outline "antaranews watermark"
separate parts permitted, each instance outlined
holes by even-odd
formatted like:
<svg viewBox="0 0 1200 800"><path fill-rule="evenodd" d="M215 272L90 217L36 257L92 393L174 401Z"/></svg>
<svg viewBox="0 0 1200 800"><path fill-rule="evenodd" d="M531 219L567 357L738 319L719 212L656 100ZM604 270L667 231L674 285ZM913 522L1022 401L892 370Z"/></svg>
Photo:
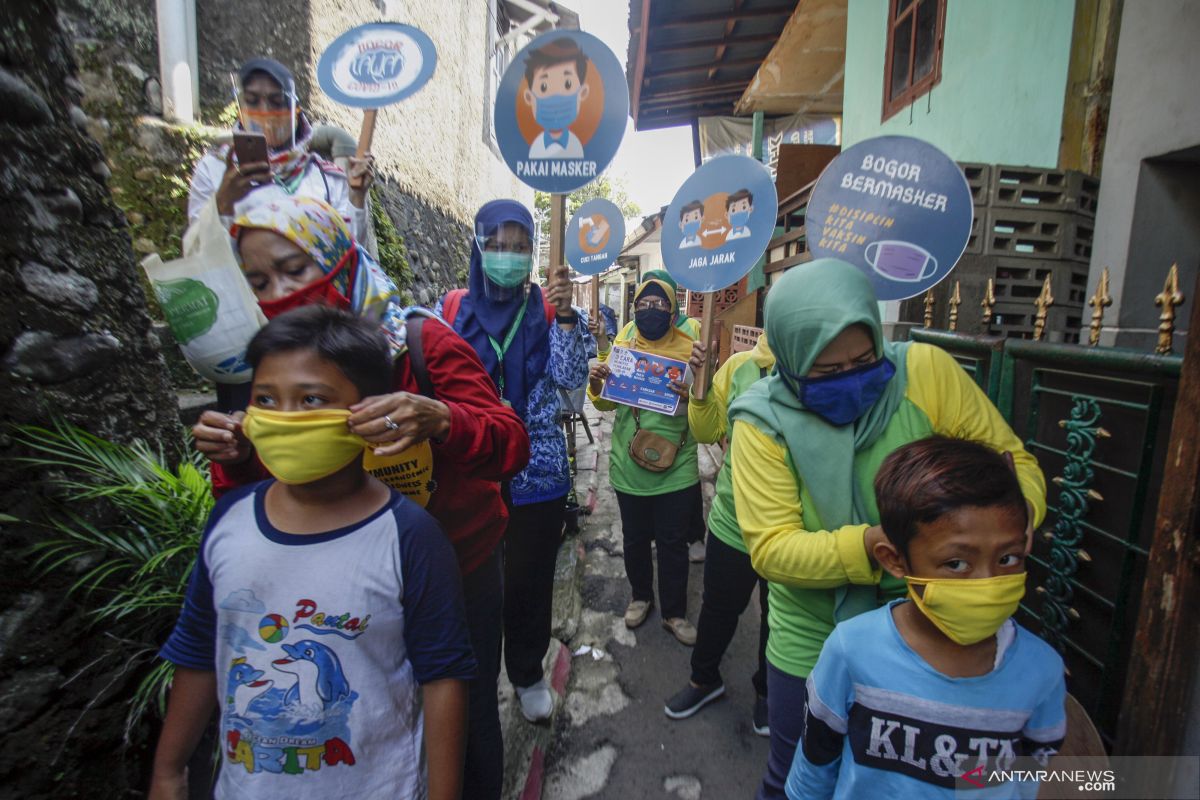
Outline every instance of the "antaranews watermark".
<svg viewBox="0 0 1200 800"><path fill-rule="evenodd" d="M1110 800L1195 800L1200 797L1200 756L1138 756L1093 757L1056 755L1047 764L1031 757L1021 757L999 765L992 760L982 764L962 763L963 772L956 777L955 794L965 799L979 796L998 797L1036 797L1040 800L1064 800L1068 798L1105 798ZM1011 787L1012 793L997 789L1003 786Z"/></svg>

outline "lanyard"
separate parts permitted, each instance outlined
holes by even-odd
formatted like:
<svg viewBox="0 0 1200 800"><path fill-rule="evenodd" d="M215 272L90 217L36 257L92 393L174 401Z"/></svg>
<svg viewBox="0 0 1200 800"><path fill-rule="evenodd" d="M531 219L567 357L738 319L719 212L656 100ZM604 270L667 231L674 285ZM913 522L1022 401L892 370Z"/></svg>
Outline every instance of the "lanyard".
<svg viewBox="0 0 1200 800"><path fill-rule="evenodd" d="M517 315L507 333L503 344L498 343L496 339L488 335L489 341L499 361L499 369L498 388L501 399L504 398L505 381L504 358L507 351L510 347L523 321L527 307L527 302L523 302Z"/></svg>

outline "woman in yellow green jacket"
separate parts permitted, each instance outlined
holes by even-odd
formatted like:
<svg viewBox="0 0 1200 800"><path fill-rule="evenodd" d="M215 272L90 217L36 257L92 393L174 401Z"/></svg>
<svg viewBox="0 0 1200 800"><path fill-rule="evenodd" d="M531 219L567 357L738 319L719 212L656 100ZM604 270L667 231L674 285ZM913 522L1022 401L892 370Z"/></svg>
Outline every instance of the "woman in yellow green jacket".
<svg viewBox="0 0 1200 800"><path fill-rule="evenodd" d="M666 702L664 712L671 719L685 719L724 694L725 689L719 669L721 660L736 630L739 618L746 608L757 584L761 614L759 630L758 667L752 679L755 695L752 725L756 734L769 735L765 651L767 636L767 585L754 571L737 522L733 499L731 456L727 453L718 476L707 523L709 534L704 570L704 592L697 628L697 641L692 655L690 681ZM688 411L690 429L699 442L715 444L727 436L728 405L768 374L776 362L763 333L752 350L731 355L716 373L703 401L690 397ZM704 361L705 349L699 342L694 345L693 366L697 367Z"/></svg>
<svg viewBox="0 0 1200 800"><path fill-rule="evenodd" d="M804 718L805 682L834 624L904 593L903 583L888 576L882 581L867 552L882 535L872 485L882 459L901 445L937 433L975 440L1011 454L1019 481L1031 509L1032 529L1045 515L1045 482L1037 463L985 395L950 355L931 344L887 342L883 339L876 298L867 277L848 263L820 258L786 272L769 291L764 311L769 339L777 360L775 372L746 391L731 405L733 492L738 522L755 570L770 582L768 660L770 755L759 798L781 798Z"/></svg>
<svg viewBox="0 0 1200 800"><path fill-rule="evenodd" d="M625 613L625 624L632 629L644 623L653 601L652 540L657 542L659 597L663 626L682 643L689 646L695 643L695 628L686 619L688 569L686 532L700 492L695 439L688 434L687 413L671 416L647 410L640 411L599 398L599 394L610 372L606 363L598 363L591 372L588 395L598 410L616 410L610 457L610 479L617 496L622 519L625 569L632 588L632 599ZM635 295L635 327L618 335L613 344L687 362L691 354L693 339L673 325L677 309L675 293L665 281L651 279L641 284ZM651 471L639 465L629 454L630 444L639 429L652 432L672 443L681 444L673 462L664 471ZM686 387L676 383L676 390L686 399Z"/></svg>
<svg viewBox="0 0 1200 800"><path fill-rule="evenodd" d="M687 315L682 306L682 298L677 283L667 270L663 269L649 270L642 276L642 280L658 280L667 284L676 295L678 308L674 321L674 326L695 340L700 339L701 329L700 321ZM691 562L702 562L704 558L705 519L702 496L697 495L697 501L693 509L687 535L689 558ZM635 323L631 320L615 338L628 338L632 335ZM599 353L600 361L607 361L607 350ZM597 330L593 329L592 334L596 335Z"/></svg>

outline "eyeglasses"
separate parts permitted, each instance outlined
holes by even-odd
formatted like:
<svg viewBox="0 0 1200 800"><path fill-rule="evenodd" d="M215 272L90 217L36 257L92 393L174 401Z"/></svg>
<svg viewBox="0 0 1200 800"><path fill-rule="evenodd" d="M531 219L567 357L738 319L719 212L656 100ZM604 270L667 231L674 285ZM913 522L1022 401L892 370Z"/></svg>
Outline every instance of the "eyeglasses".
<svg viewBox="0 0 1200 800"><path fill-rule="evenodd" d="M288 96L281 92L276 92L264 95L251 91L244 91L242 94L242 101L247 107L254 108L260 108L264 105L271 110L285 110L289 108Z"/></svg>
<svg viewBox="0 0 1200 800"><path fill-rule="evenodd" d="M532 251L531 245L527 242L498 242L494 240L489 240L484 243L483 249L488 252L495 252L525 254L530 254Z"/></svg>
<svg viewBox="0 0 1200 800"><path fill-rule="evenodd" d="M635 305L635 310L658 310L669 311L671 307L669 302L660 298L650 298L638 300Z"/></svg>

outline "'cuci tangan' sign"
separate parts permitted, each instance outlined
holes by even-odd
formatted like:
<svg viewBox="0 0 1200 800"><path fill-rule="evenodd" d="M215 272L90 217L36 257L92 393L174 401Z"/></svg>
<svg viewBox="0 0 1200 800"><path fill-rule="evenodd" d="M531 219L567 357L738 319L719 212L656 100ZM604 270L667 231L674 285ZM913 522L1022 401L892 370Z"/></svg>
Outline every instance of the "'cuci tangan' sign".
<svg viewBox="0 0 1200 800"><path fill-rule="evenodd" d="M437 61L436 50L432 41L424 32L412 26L396 23L371 23L354 28L342 34L325 51L318 62L317 77L322 90L332 99L344 105L367 109L379 108L402 100L419 90L432 77Z"/></svg>
<svg viewBox="0 0 1200 800"><path fill-rule="evenodd" d="M826 167L812 192L806 215L807 241L814 256L838 258L855 265L870 278L879 300L898 300L921 295L949 274L966 248L973 219L973 200L964 175L958 165L939 149L917 138L893 135L868 139L845 150Z"/></svg>
<svg viewBox="0 0 1200 800"><path fill-rule="evenodd" d="M662 224L661 249L666 269L678 283L691 291L708 292L726 288L745 276L763 254L775 230L778 200L774 183L768 169L756 159L742 155L723 155L709 160L685 181L668 207Z"/></svg>
<svg viewBox="0 0 1200 800"><path fill-rule="evenodd" d="M615 263L623 245L625 230L624 220L618 207L610 201L602 198L595 198L583 204L575 214L568 225L564 246L567 263L581 274L590 275L599 274Z"/></svg>
<svg viewBox="0 0 1200 800"><path fill-rule="evenodd" d="M577 31L554 30L539 36L517 54L503 75L497 91L494 116L496 138L504 160L519 179L536 190L553 193L569 193L593 181L610 163L624 134L628 116L628 91L623 68L613 53L596 37Z"/></svg>

